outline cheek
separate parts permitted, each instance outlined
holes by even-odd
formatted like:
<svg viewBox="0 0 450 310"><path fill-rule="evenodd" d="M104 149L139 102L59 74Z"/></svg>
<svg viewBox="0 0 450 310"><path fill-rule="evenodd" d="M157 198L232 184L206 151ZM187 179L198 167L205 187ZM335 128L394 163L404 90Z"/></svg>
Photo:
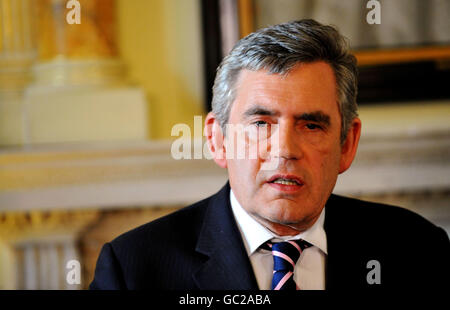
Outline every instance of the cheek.
<svg viewBox="0 0 450 310"><path fill-rule="evenodd" d="M256 139L250 134L248 129L241 132L233 132L233 135L228 137L227 144L227 162L228 168L235 177L237 182L248 182L246 184L255 183L263 161L261 154L262 148L266 149L267 145Z"/></svg>
<svg viewBox="0 0 450 310"><path fill-rule="evenodd" d="M247 184L255 183L256 178L259 170L259 160L239 159L227 159L228 171L230 178L234 178L236 182L244 185Z"/></svg>
<svg viewBox="0 0 450 310"><path fill-rule="evenodd" d="M229 159L231 160L227 160L228 164L228 174L230 183L236 196L242 204L244 208L248 209L258 205L255 201L260 196L258 191L262 178L258 174L258 162L254 160L233 160Z"/></svg>
<svg viewBox="0 0 450 310"><path fill-rule="evenodd" d="M334 182L337 177L339 171L340 161L340 147L333 146L316 148L309 156L310 158L309 162L312 169L312 174L313 178L320 178L323 184L324 185L328 185L329 182Z"/></svg>

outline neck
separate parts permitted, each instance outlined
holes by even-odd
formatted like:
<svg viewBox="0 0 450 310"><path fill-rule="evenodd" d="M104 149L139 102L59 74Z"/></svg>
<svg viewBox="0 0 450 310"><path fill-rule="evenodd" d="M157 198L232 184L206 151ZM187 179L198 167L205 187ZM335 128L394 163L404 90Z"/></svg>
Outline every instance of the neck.
<svg viewBox="0 0 450 310"><path fill-rule="evenodd" d="M305 231L311 227L316 221L320 217L320 213L307 221L300 223L280 223L274 222L256 215L250 214L254 219L273 233L279 236L294 236L299 234Z"/></svg>

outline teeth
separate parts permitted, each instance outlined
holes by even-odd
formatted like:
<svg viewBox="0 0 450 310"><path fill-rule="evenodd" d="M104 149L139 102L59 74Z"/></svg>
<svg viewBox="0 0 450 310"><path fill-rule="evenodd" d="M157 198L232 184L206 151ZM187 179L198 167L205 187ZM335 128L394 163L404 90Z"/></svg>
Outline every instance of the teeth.
<svg viewBox="0 0 450 310"><path fill-rule="evenodd" d="M274 183L285 185L299 185L297 181L285 179L278 179L273 182Z"/></svg>

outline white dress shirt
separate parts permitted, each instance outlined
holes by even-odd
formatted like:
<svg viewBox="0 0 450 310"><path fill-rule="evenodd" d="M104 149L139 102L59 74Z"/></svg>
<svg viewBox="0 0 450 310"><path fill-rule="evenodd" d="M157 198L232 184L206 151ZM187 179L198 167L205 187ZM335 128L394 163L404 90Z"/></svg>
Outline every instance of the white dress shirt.
<svg viewBox="0 0 450 310"><path fill-rule="evenodd" d="M263 249L259 249L260 245L270 240L277 242L302 238L313 245L303 251L294 268L294 280L301 289L312 290L320 290L325 289L325 263L327 252L327 241L325 231L323 227L325 212L325 207L322 211L317 221L307 230L295 236L278 236L270 231L258 222L245 211L237 200L232 190L230 192L230 199L233 213L250 259L259 288L263 290L270 290L273 271L273 260L272 253Z"/></svg>

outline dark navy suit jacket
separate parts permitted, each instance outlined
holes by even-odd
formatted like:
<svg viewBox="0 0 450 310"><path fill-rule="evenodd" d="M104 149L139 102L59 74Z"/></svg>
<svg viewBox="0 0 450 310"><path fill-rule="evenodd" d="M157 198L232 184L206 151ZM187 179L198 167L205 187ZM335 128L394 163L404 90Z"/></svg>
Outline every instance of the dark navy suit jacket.
<svg viewBox="0 0 450 310"><path fill-rule="evenodd" d="M218 193L206 199L130 231L103 246L97 263L94 279L90 285L90 289L230 289L254 290L258 289L256 280L230 205L229 194L230 188L228 182ZM450 242L446 232L413 212L401 208L331 195L325 207L325 218L324 227L327 236L328 250L326 269L326 289L375 288L448 288L450 253ZM377 260L380 264L380 276L381 284L368 284L367 275L374 267L366 264L372 260Z"/></svg>

